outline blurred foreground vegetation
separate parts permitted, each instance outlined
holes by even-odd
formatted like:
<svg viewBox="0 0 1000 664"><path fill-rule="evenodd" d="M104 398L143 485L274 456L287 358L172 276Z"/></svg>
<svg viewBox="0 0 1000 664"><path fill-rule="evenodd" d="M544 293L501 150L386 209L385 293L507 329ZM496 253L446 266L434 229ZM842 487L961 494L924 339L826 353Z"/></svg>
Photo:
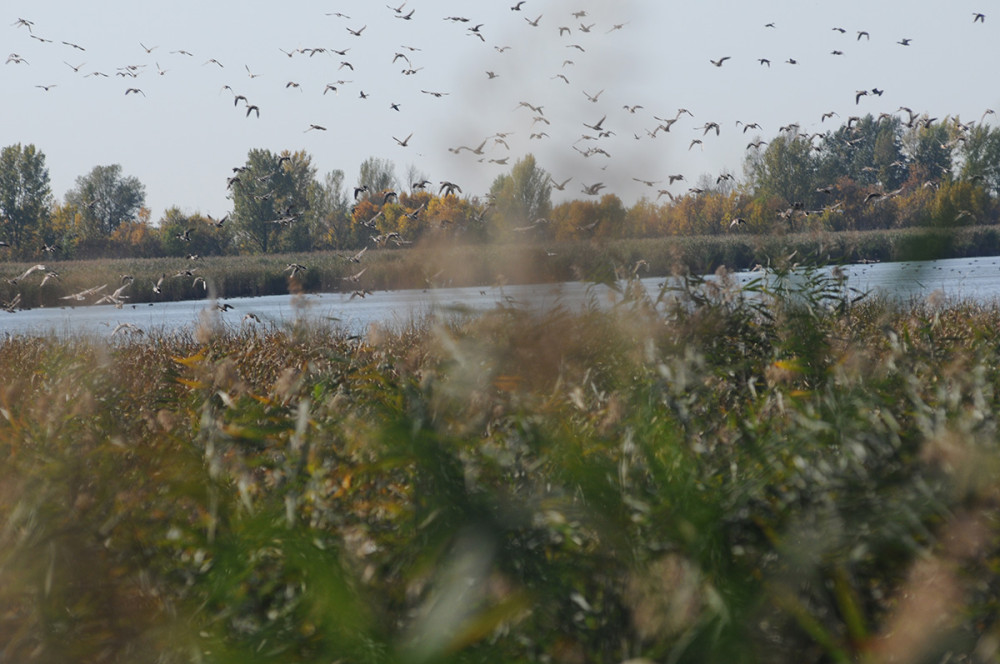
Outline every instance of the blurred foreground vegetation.
<svg viewBox="0 0 1000 664"><path fill-rule="evenodd" d="M997 427L1000 308L960 302L895 302L862 297L837 277L776 267L744 288L694 279L653 301L626 278L618 304L538 315L511 307L352 338L335 330L302 327L225 333L208 323L193 336L100 339L6 338L0 350L0 662L621 662L994 661L1000 648L1000 542Z"/></svg>

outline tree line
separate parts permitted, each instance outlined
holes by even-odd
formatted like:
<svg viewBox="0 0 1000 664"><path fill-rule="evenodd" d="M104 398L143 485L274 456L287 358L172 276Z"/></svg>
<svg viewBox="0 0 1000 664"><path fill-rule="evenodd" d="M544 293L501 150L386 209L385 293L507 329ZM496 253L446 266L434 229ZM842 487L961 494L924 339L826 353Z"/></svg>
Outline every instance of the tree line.
<svg viewBox="0 0 1000 664"><path fill-rule="evenodd" d="M349 186L341 169L319 176L309 153L254 149L226 181L232 210L220 219L171 207L154 223L145 205L145 187L137 178L125 175L119 165L97 166L81 177L59 203L52 194L44 154L33 145L11 145L0 150L0 241L10 259L28 259L50 254L65 258L185 256L356 249L368 246L405 246L436 235L468 242L507 241L546 241L684 235L885 229L922 226L947 227L996 223L1000 209L1000 131L985 124L909 116L885 115L856 117L825 133L805 134L795 124L784 127L768 141L756 136L748 144L742 180L726 173L714 178L703 174L692 186L682 177L646 182L651 192L628 207L615 193L585 196L553 204L552 191L560 187L529 153L493 182L488 195L478 196L462 191L459 183L432 183L413 166L401 181L392 162L372 156L361 165L357 184Z"/></svg>

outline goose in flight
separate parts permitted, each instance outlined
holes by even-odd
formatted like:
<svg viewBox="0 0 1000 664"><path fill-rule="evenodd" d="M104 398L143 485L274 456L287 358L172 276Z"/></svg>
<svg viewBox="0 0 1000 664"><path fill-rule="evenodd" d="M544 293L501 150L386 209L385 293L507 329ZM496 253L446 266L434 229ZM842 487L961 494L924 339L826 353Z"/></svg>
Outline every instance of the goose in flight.
<svg viewBox="0 0 1000 664"><path fill-rule="evenodd" d="M716 60L710 60L711 64L717 67L721 67L726 60L731 59L731 56L724 56Z"/></svg>
<svg viewBox="0 0 1000 664"><path fill-rule="evenodd" d="M984 23L985 21L985 15L982 13L977 12L973 12L974 19L974 23L977 22Z"/></svg>
<svg viewBox="0 0 1000 664"><path fill-rule="evenodd" d="M457 191L458 193L462 193L461 189L457 184L447 181L441 181L441 186L439 189L439 195L441 195L448 196L449 194L453 194Z"/></svg>
<svg viewBox="0 0 1000 664"><path fill-rule="evenodd" d="M399 145L403 147L407 147L409 141L413 134L412 132L404 139L400 140L394 136L392 137Z"/></svg>
<svg viewBox="0 0 1000 664"><path fill-rule="evenodd" d="M300 272L305 271L308 269L306 266L296 263L289 263L286 267L285 271L290 273L290 277L294 277Z"/></svg>
<svg viewBox="0 0 1000 664"><path fill-rule="evenodd" d="M870 40L870 34L866 31L858 31L857 34L857 40L859 41L863 35L867 40L871 41Z"/></svg>
<svg viewBox="0 0 1000 664"><path fill-rule="evenodd" d="M313 130L326 131L327 129L326 127L316 124L310 124L308 128L303 133Z"/></svg>
<svg viewBox="0 0 1000 664"><path fill-rule="evenodd" d="M606 118L605 114L598 122L593 125L591 125L584 123L584 126L589 128L597 132L602 131L602 125Z"/></svg>
<svg viewBox="0 0 1000 664"><path fill-rule="evenodd" d="M359 263L362 257L368 249L367 245L360 251L354 255L348 258L348 261L354 263Z"/></svg>
<svg viewBox="0 0 1000 664"><path fill-rule="evenodd" d="M110 335L111 339L120 333L128 332L128 333L141 335L145 333L143 330L134 324L129 322L120 322L113 330Z"/></svg>
<svg viewBox="0 0 1000 664"><path fill-rule="evenodd" d="M132 93L142 94L145 98L146 94L140 89L136 88L128 88L125 92L126 96Z"/></svg>
<svg viewBox="0 0 1000 664"><path fill-rule="evenodd" d="M107 283L103 285L86 289L82 291L65 296L60 297L60 299L82 301L87 297L102 291L107 287Z"/></svg>
<svg viewBox="0 0 1000 664"><path fill-rule="evenodd" d="M592 185L583 185L582 193L589 195L598 195L599 191L603 188L605 188L605 186L601 181Z"/></svg>
<svg viewBox="0 0 1000 664"><path fill-rule="evenodd" d="M368 268L367 267L354 274L348 276L342 277L342 280L349 281L353 283L359 283L361 276L365 273Z"/></svg>
<svg viewBox="0 0 1000 664"><path fill-rule="evenodd" d="M568 183L573 179L572 177L568 178L562 182L558 183L549 176L549 182L555 189L559 191L563 191Z"/></svg>
<svg viewBox="0 0 1000 664"><path fill-rule="evenodd" d="M365 25L361 28L356 30L350 28L346 28L348 32L354 36L360 37L363 31L366 29L367 25Z"/></svg>
<svg viewBox="0 0 1000 664"><path fill-rule="evenodd" d="M896 43L903 46L909 46L912 40L911 38L903 38Z"/></svg>

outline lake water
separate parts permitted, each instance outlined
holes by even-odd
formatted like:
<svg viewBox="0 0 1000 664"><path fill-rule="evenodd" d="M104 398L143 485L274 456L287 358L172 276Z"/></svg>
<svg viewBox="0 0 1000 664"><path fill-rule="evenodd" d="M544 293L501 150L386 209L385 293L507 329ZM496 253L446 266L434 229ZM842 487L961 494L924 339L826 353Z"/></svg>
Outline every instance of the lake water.
<svg viewBox="0 0 1000 664"><path fill-rule="evenodd" d="M615 295L607 288L580 282L521 286L448 288L375 292L362 299L343 293L316 294L296 297L284 295L224 300L233 308L225 312L216 311L207 300L128 305L121 309L108 305L33 309L14 313L0 312L0 334L108 335L122 322L144 329L166 332L193 330L201 317L211 316L229 328L258 324L245 316L252 314L265 324L284 326L303 318L339 326L353 333L363 333L373 322L399 328L413 320L427 317L488 310L500 304L512 304L540 309L561 305L570 310L584 306L586 302L611 303ZM937 291L950 298L992 302L1000 300L1000 256L917 262L883 263L843 266L848 285L861 291L879 291L903 299L923 298ZM645 286L654 294L665 281L662 277L642 280ZM741 282L760 276L759 272L743 272L733 274Z"/></svg>

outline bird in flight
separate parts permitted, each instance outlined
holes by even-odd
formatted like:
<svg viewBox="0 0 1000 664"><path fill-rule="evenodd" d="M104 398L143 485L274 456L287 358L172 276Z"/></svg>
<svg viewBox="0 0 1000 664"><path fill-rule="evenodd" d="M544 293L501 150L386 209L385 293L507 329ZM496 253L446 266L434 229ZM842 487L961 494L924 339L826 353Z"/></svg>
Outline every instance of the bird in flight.
<svg viewBox="0 0 1000 664"><path fill-rule="evenodd" d="M392 137L399 145L403 147L407 147L409 141L413 134L412 132L404 139L400 140L394 136Z"/></svg>
<svg viewBox="0 0 1000 664"><path fill-rule="evenodd" d="M982 13L977 12L973 12L974 19L974 23L979 22L984 23L985 21L985 15Z"/></svg>
<svg viewBox="0 0 1000 664"><path fill-rule="evenodd" d="M346 28L349 33L355 36L360 37L363 31L366 29L367 25L365 25L361 28L356 30L350 28Z"/></svg>
<svg viewBox="0 0 1000 664"><path fill-rule="evenodd" d="M717 60L712 60L710 59L711 64L712 64L717 67L721 67L726 60L731 59L731 57L729 56L725 56L723 57L722 57Z"/></svg>
<svg viewBox="0 0 1000 664"><path fill-rule="evenodd" d="M563 191L568 183L573 179L572 177L568 178L562 182L558 183L549 176L549 182L555 189L559 191Z"/></svg>
<svg viewBox="0 0 1000 664"><path fill-rule="evenodd" d="M439 196L444 192L444 197L455 192L462 193L461 188L457 184L447 181L441 181L441 186L439 190Z"/></svg>

